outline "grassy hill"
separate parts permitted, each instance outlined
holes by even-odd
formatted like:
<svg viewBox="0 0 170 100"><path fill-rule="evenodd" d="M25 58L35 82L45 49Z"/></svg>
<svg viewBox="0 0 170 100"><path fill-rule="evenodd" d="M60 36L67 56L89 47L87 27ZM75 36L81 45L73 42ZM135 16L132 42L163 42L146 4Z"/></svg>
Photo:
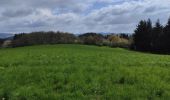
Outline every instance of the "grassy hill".
<svg viewBox="0 0 170 100"><path fill-rule="evenodd" d="M161 55L147 54L130 51L123 49L118 48L98 47L94 46L74 45L43 45L41 46L35 46L15 48L3 49L0 50L0 99L3 98L6 100L65 100L69 99L76 100L74 99L81 100L110 100L160 100L170 100L170 56L165 55Z"/></svg>

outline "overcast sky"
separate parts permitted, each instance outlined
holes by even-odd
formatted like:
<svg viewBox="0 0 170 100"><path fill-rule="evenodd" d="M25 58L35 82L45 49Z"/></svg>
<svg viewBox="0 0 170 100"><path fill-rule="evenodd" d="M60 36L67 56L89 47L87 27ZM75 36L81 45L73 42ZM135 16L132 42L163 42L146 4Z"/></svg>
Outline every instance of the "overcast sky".
<svg viewBox="0 0 170 100"><path fill-rule="evenodd" d="M11 32L16 33L20 32L43 31L61 31L77 33L92 32L114 32L121 33L119 32L131 33L133 32L140 19L146 19L150 18L155 22L159 17L161 23L165 24L170 16L170 0L0 0L0 32Z"/></svg>

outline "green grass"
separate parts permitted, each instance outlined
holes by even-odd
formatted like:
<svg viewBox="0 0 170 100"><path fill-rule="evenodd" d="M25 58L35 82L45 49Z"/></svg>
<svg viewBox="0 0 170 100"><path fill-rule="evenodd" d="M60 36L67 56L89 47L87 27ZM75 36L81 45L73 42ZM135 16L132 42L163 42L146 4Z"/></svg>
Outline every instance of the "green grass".
<svg viewBox="0 0 170 100"><path fill-rule="evenodd" d="M1 49L0 52L0 100L5 97L5 100L71 100L69 99L76 100L170 100L170 56L166 55L162 55L148 54L125 50L126 49L114 48L102 47L79 45L43 45L41 46L35 46L15 48Z"/></svg>

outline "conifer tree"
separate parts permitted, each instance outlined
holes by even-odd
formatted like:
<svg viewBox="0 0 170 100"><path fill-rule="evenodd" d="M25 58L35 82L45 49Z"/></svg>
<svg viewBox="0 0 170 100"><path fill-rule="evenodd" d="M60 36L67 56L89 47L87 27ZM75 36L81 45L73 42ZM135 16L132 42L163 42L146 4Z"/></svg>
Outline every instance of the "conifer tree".
<svg viewBox="0 0 170 100"><path fill-rule="evenodd" d="M163 43L162 41L164 41L160 38L162 38L163 32L163 27L160 23L159 18L156 23L155 24L155 25L152 30L152 50L156 51L160 51L162 47Z"/></svg>
<svg viewBox="0 0 170 100"><path fill-rule="evenodd" d="M134 40L134 45L137 50L146 51L152 50L151 49L151 39L152 35L151 37L152 31L152 23L150 19L148 19L148 21L143 20L139 22L139 23L136 30L135 29Z"/></svg>
<svg viewBox="0 0 170 100"><path fill-rule="evenodd" d="M170 52L170 19L169 17L167 25L164 27L164 33L162 38L163 42L163 50L167 52Z"/></svg>

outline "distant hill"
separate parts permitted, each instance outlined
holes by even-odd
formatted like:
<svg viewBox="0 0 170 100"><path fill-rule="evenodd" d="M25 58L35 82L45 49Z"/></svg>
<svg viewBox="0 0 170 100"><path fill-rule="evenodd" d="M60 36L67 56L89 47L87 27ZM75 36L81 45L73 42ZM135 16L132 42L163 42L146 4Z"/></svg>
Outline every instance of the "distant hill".
<svg viewBox="0 0 170 100"><path fill-rule="evenodd" d="M117 33L113 33L101 32L85 32L88 33L94 33L101 34L105 36L106 35L112 34L116 34ZM77 33L79 34L74 34L77 36L84 34L86 33Z"/></svg>
<svg viewBox="0 0 170 100"><path fill-rule="evenodd" d="M14 34L6 33L0 33L0 39L10 38L14 36Z"/></svg>
<svg viewBox="0 0 170 100"><path fill-rule="evenodd" d="M117 33L111 33L103 32L98 33L101 34L105 36L106 35L115 34Z"/></svg>
<svg viewBox="0 0 170 100"><path fill-rule="evenodd" d="M100 34L104 35L117 34L129 34L129 35L133 33L110 33L104 32L100 32Z"/></svg>

